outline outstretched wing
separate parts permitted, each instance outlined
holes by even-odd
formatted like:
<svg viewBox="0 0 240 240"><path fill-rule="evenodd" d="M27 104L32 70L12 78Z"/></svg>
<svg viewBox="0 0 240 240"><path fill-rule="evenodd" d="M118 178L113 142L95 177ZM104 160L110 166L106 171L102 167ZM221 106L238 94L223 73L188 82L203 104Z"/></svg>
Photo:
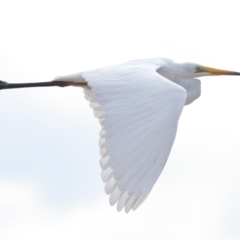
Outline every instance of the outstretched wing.
<svg viewBox="0 0 240 240"><path fill-rule="evenodd" d="M102 128L99 141L101 158L100 163L102 170L102 180L106 183L105 188L106 193L110 195L110 204L113 205L117 202L117 208L120 212L125 206L125 211L136 210L141 203L145 200L159 176L166 162L175 138L179 118L186 99L186 92L182 87L175 84L158 74L152 66L146 66L126 64L115 67L106 68L98 70L81 73L82 77L86 80L89 86L84 89L86 99L90 101L90 106L93 108L95 116L99 119Z"/></svg>

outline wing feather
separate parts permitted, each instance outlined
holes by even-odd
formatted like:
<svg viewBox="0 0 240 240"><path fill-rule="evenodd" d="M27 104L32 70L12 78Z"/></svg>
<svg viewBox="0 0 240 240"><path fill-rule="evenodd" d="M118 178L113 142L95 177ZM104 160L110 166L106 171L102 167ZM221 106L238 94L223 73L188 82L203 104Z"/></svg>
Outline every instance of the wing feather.
<svg viewBox="0 0 240 240"><path fill-rule="evenodd" d="M84 90L85 96L99 121L102 127L99 142L101 159L100 162L102 169L101 178L106 183L105 192L110 195L109 201L111 205L117 204L118 211L121 211L124 207L127 214L131 209L136 210L147 197L158 178L166 162L171 150L175 137L179 118L186 99L186 91L181 87L164 78L156 72L157 67L150 66L144 66L137 64L131 64L107 68L81 73L82 77L87 81L88 85Z"/></svg>

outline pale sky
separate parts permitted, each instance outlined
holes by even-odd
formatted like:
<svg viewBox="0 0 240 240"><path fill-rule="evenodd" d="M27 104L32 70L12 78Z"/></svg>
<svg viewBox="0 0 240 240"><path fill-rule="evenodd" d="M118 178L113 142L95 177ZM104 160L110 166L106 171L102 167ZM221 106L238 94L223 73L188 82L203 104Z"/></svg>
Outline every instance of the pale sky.
<svg viewBox="0 0 240 240"><path fill-rule="evenodd" d="M239 146L240 132L239 121L240 77L204 77L202 81L202 97L184 109L179 124L177 136L169 159L158 181L148 198L138 210L129 214L118 213L115 207L110 207L100 175L98 140L100 127L80 88L60 88L24 89L0 91L0 240L61 239L109 239L194 240L206 239L231 240L240 239L240 154ZM140 58L167 57L177 61L197 62L203 65L231 70L240 71L239 2L235 0L221 1L194 1L190 0L144 1L105 1L90 0L66 1L22 1L2 0L0 4L0 79L11 82L49 81L55 76L102 67Z"/></svg>

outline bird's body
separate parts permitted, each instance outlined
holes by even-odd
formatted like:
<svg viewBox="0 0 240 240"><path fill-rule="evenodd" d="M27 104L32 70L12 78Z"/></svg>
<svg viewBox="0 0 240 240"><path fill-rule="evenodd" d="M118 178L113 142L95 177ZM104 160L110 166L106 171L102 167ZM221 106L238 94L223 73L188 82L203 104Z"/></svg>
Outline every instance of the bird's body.
<svg viewBox="0 0 240 240"><path fill-rule="evenodd" d="M125 211L135 210L147 197L158 178L169 156L177 131L178 121L184 105L190 104L200 96L201 90L200 81L194 77L213 75L240 75L240 73L209 68L196 64L188 63L178 64L169 59L157 58L155 59L141 60L131 61L123 64L90 71L82 72L66 76L56 77L53 82L26 84L10 84L3 82L0 85L0 89L36 86L66 86L70 85L83 87L86 98L89 102L94 111L94 115L98 118L102 127L99 140L101 158L100 163L102 170L101 176L105 183L105 192L110 195L110 204L113 205L117 202L117 208L120 212L125 206Z"/></svg>
<svg viewBox="0 0 240 240"><path fill-rule="evenodd" d="M56 77L54 80L59 81L71 81L76 83L84 83L88 84L88 80L86 80L86 75L101 74L100 79L103 75L112 77L112 80L116 79L117 73L119 77L126 75L130 76L132 74L137 73L141 74L145 71L149 77L149 72L153 73L157 73L166 79L171 81L176 84L182 86L186 90L187 94L186 105L192 102L197 99L200 95L201 91L201 85L199 79L191 79L196 76L188 72L186 68L185 72L183 66L179 67L182 64L177 64L170 59L162 58L157 58L153 59L149 59L130 61L120 65L112 66L80 73L73 74L65 76ZM203 76L202 74L198 76Z"/></svg>

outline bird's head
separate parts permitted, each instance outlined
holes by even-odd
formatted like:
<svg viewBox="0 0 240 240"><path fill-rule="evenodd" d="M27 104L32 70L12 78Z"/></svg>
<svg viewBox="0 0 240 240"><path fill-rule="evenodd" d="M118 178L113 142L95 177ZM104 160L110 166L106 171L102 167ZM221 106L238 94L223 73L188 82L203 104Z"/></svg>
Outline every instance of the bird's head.
<svg viewBox="0 0 240 240"><path fill-rule="evenodd" d="M178 64L178 69L177 78L195 78L204 76L208 76L227 75L240 75L240 73L238 72L231 71L227 70L224 70L213 68L208 67L193 63L180 63L182 64Z"/></svg>

